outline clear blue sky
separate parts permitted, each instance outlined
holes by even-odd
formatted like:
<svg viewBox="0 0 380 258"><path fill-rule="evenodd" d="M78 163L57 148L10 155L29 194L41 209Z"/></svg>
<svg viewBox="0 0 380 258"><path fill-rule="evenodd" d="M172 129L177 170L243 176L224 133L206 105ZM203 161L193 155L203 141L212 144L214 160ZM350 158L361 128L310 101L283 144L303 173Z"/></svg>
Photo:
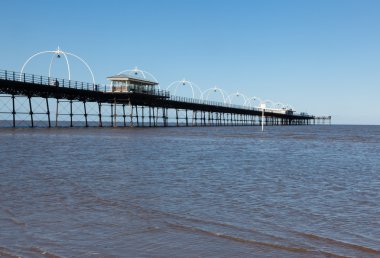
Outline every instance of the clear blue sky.
<svg viewBox="0 0 380 258"><path fill-rule="evenodd" d="M297 110L317 115L333 115L333 123L356 124L380 124L380 0L304 0L218 1L214 0L172 1L166 0L112 1L37 1L2 1L1 10L0 69L19 70L28 57L39 51L56 49L58 45L64 50L77 54L86 60L92 68L99 83L106 83L105 77L136 66L155 75L163 89L173 81L185 78L194 82L204 90L217 85L232 94L238 90L248 96L254 96L290 104ZM33 60L25 72L47 74L48 61L42 58ZM87 72L79 66L73 73L73 79L91 81Z"/></svg>

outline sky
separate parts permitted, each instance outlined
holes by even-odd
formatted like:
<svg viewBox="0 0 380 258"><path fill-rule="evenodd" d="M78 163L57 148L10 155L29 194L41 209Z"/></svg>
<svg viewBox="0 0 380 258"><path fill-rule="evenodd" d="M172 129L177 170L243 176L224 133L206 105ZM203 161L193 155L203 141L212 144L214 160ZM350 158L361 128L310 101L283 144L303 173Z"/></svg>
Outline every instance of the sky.
<svg viewBox="0 0 380 258"><path fill-rule="evenodd" d="M87 61L94 72L96 83L107 84L106 77L127 69L137 67L154 75L164 89L174 81L185 79L195 83L204 91L215 86L230 94L233 102L239 105L242 99L233 95L238 91L248 98L254 96L290 105L298 112L306 112L313 115L331 115L333 124L380 124L380 0L240 0L229 1L217 0L160 0L118 1L114 0L100 1L41 1L6 1L1 4L0 69L18 71L29 57L38 52L58 49L73 53ZM42 55L33 59L25 68L24 72L47 75L51 55ZM70 60L72 79L92 82L89 72L76 60ZM61 60L57 60L52 70L56 77L67 77L65 63ZM177 93L191 96L190 88L183 88ZM211 98L223 100L216 93Z"/></svg>

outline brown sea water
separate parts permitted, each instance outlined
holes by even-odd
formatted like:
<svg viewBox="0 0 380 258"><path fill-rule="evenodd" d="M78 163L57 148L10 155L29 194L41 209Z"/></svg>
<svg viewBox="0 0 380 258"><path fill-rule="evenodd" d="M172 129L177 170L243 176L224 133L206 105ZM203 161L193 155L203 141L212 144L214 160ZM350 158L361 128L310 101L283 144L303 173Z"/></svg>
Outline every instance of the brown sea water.
<svg viewBox="0 0 380 258"><path fill-rule="evenodd" d="M258 127L136 128L115 128L0 129L0 257L238 257L380 257L380 126L290 126L286 127L267 127L263 134Z"/></svg>

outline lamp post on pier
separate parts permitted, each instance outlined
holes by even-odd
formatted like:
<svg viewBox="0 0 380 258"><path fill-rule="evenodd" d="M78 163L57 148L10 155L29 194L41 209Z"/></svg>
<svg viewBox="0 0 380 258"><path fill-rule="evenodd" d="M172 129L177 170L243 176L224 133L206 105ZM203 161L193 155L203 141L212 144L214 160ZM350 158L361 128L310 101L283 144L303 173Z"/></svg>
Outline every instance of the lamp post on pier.
<svg viewBox="0 0 380 258"><path fill-rule="evenodd" d="M266 106L266 105L265 103L261 103L260 106L260 107L262 110L262 120L261 118L262 131L264 131L264 118L265 118L264 114Z"/></svg>

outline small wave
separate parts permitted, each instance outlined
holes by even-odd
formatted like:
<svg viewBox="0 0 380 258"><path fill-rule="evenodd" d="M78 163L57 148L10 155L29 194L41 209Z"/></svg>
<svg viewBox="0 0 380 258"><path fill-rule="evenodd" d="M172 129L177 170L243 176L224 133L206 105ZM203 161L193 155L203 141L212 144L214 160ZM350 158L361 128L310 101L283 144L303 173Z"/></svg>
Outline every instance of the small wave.
<svg viewBox="0 0 380 258"><path fill-rule="evenodd" d="M15 214L13 213L11 209L7 208L5 208L3 209L5 213L9 216L9 220L16 225L24 227L27 225L26 222L20 220L16 218Z"/></svg>
<svg viewBox="0 0 380 258"><path fill-rule="evenodd" d="M216 237L222 238L238 242L257 245L262 246L269 247L275 249L283 250L291 252L302 253L315 253L315 250L309 249L302 247L295 247L278 244L259 241L251 239L247 239L222 233L220 233L209 231L203 229L176 224L169 224L170 227L179 229L187 231L195 232Z"/></svg>
<svg viewBox="0 0 380 258"><path fill-rule="evenodd" d="M229 229L236 230L240 232L246 232L251 233L265 237L269 238L272 240L277 240L281 241L286 240L282 237L267 233L251 228L246 228L223 222L213 221L204 219L194 218L186 216L175 214L169 214L168 212L168 216L169 215L176 218L190 222L203 225L212 225Z"/></svg>
<svg viewBox="0 0 380 258"><path fill-rule="evenodd" d="M374 249L367 247L355 244L349 243L342 241L329 238L308 233L301 232L297 232L297 231L293 233L295 233L301 236L306 238L311 239L322 241L327 243L332 244L351 249L356 250L367 253L368 254L376 254L380 255L380 250Z"/></svg>
<svg viewBox="0 0 380 258"><path fill-rule="evenodd" d="M0 247L0 257L18 258L21 258L21 256L14 254L13 251L10 250L4 247Z"/></svg>
<svg viewBox="0 0 380 258"><path fill-rule="evenodd" d="M101 253L93 251L88 251L84 253L77 256L75 257L83 257L96 256L100 256L102 257Z"/></svg>
<svg viewBox="0 0 380 258"><path fill-rule="evenodd" d="M4 210L3 208L4 212L13 217L15 217L15 215L12 211L12 210L8 208L4 208Z"/></svg>
<svg viewBox="0 0 380 258"><path fill-rule="evenodd" d="M29 252L30 251L37 254L41 255L45 257L52 258L61 258L61 256L59 256L50 252L44 250L38 247L33 246L29 248Z"/></svg>
<svg viewBox="0 0 380 258"><path fill-rule="evenodd" d="M112 235L112 237L128 236L133 235L149 233L156 232L161 230L160 227L149 227L143 230L133 231L129 231L129 230L124 232L120 232Z"/></svg>
<svg viewBox="0 0 380 258"><path fill-rule="evenodd" d="M13 217L10 217L10 220L16 225L24 227L26 226L26 222L21 221Z"/></svg>

